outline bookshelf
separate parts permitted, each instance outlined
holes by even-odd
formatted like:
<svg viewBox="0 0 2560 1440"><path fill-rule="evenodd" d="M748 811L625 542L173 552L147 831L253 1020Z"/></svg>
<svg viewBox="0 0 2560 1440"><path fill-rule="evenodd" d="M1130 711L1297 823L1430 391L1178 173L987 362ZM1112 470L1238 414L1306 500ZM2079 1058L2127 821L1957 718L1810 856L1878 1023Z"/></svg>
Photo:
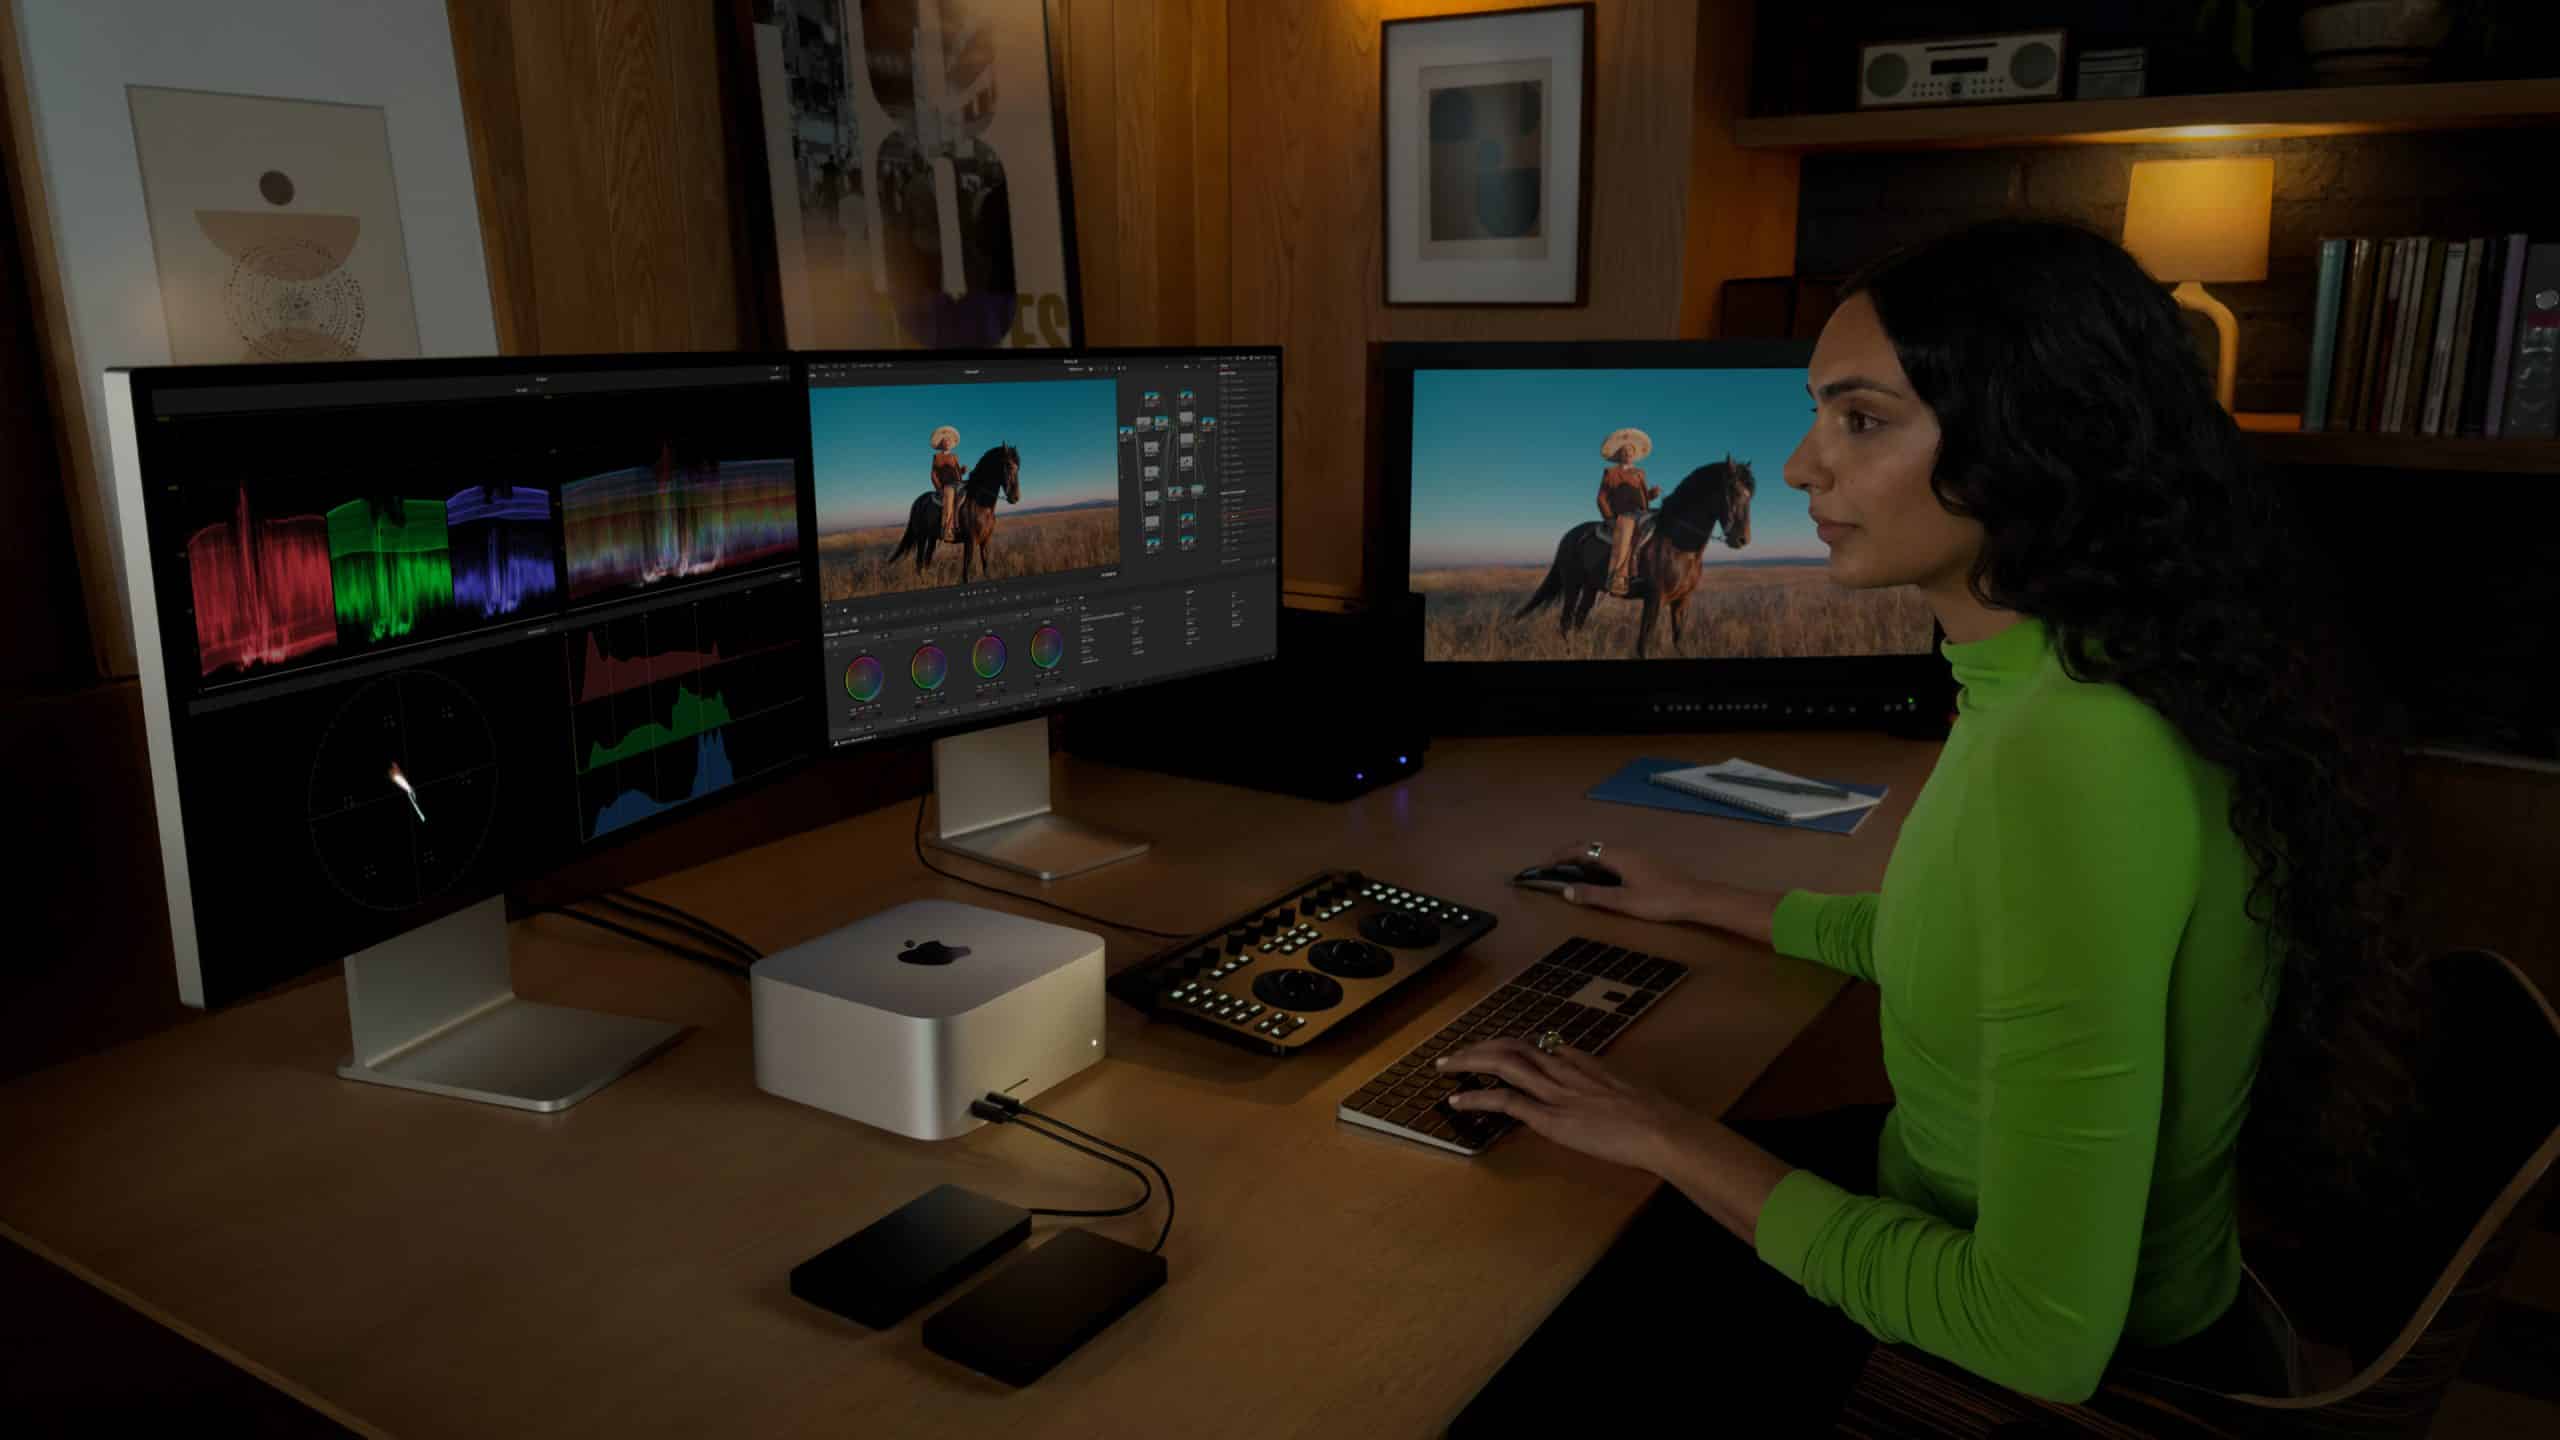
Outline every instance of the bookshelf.
<svg viewBox="0 0 2560 1440"><path fill-rule="evenodd" d="M1975 148L2035 145L2137 143L2453 130L2560 122L2560 79L2510 80L2339 87L2113 100L2024 102L1995 105L1896 108L1829 114L1741 118L1734 123L1733 143L1738 149L1798 152Z"/></svg>
<svg viewBox="0 0 2560 1440"><path fill-rule="evenodd" d="M2256 454L2266 463L2286 466L2379 468L2481 473L2560 475L2560 440L2431 436L2351 431L2302 432L2299 415L2243 412L2234 417Z"/></svg>

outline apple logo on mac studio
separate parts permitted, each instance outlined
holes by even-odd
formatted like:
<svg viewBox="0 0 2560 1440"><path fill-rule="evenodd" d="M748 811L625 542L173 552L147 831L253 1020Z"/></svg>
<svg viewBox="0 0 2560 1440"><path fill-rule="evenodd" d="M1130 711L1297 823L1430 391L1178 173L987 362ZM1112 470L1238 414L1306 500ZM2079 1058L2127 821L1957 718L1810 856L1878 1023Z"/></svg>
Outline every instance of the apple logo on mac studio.
<svg viewBox="0 0 2560 1440"><path fill-rule="evenodd" d="M920 943L908 940L896 958L904 963L935 966L946 965L971 953L970 948L949 946L937 940L930 940Z"/></svg>

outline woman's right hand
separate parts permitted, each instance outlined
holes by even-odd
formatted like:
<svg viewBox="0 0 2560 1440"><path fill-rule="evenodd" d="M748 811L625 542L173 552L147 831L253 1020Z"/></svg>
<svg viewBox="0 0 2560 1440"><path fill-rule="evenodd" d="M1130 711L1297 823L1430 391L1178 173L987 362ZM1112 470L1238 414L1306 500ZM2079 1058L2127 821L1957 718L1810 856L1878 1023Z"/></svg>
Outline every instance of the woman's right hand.
<svg viewBox="0 0 2560 1440"><path fill-rule="evenodd" d="M1697 880L1639 850L1622 850L1604 845L1598 864L1618 874L1620 885L1577 884L1566 886L1560 897L1573 904L1625 914L1640 919L1665 923L1700 920L1702 885ZM1558 851L1548 863L1591 863L1587 844L1575 844Z"/></svg>

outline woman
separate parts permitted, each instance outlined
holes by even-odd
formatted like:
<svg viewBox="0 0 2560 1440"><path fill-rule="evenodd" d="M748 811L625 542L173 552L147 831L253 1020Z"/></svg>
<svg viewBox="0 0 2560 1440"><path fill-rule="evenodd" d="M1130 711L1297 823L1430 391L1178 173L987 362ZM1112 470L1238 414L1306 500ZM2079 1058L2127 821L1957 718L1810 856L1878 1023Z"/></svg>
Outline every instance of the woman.
<svg viewBox="0 0 2560 1440"><path fill-rule="evenodd" d="M1442 1063L1506 1082L1451 1103L1507 1113L1562 1145L1658 1173L1670 1187L1462 1419L1512 1425L1547 1404L1589 1415L1583 1375L1727 1369L1717 1400L1789 1405L1799 1427L1831 1413L1876 1338L1913 1345L2019 1392L2070 1403L2090 1396L2117 1355L2206 1383L2245 1384L2237 1183L2244 1119L2252 1197L2301 1216L2301 1196L2369 1194L2387 1166L2413 999L2385 941L2391 917L2371 748L2355 741L2335 648L2320 638L2272 498L2190 351L2174 304L2114 243L2063 225L2002 221L1896 255L1848 289L1810 364L1815 422L1783 473L1806 497L1835 582L1854 589L1915 585L1934 609L1961 692L1958 722L1902 829L1877 895L1758 894L1686 874L1670 859L1605 849L1624 884L1566 892L1572 902L1724 930L1880 983L1885 1063L1896 1102L1765 1127L1755 1141L1618 1078L1588 1057L1505 1042L1467 1048ZM1676 1297L1687 1324L1642 1319Z"/></svg>

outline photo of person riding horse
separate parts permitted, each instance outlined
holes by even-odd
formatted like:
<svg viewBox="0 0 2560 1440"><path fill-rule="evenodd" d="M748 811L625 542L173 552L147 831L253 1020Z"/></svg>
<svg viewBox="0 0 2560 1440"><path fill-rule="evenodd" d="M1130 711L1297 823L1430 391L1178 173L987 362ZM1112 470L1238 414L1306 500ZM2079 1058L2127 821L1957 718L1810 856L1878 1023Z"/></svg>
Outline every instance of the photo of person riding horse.
<svg viewBox="0 0 2560 1440"><path fill-rule="evenodd" d="M1434 661L1531 661L1689 657L1747 658L1924 653L1932 642L1931 616L1915 594L1899 591L1853 592L1832 584L1802 497L1784 487L1781 470L1812 419L1801 371L1689 369L1421 372L1414 377L1410 586L1425 597L1424 659Z"/></svg>
<svg viewBox="0 0 2560 1440"><path fill-rule="evenodd" d="M830 601L1112 566L1120 560L1118 429L1114 383L1097 379L999 383L822 387L810 392L821 596Z"/></svg>

